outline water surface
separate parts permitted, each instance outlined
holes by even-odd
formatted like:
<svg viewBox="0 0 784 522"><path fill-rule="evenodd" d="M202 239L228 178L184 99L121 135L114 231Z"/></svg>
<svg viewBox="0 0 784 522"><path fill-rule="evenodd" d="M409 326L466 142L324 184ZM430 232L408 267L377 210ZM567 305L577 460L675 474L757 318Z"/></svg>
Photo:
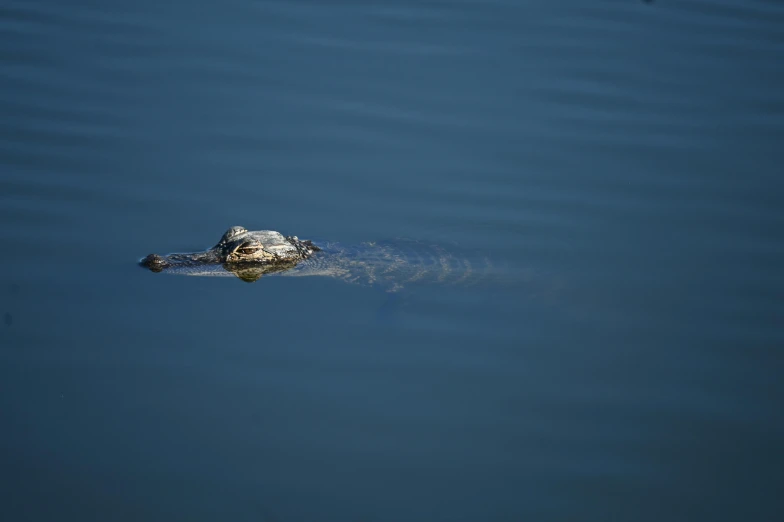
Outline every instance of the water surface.
<svg viewBox="0 0 784 522"><path fill-rule="evenodd" d="M16 1L0 6L0 243L0 422L0 489L7 520L266 520L271 521L776 520L784 507L780 499L782 363L784 187L781 180L784 127L784 6L764 0L539 2L338 2L233 0L225 3ZM231 278L161 277L135 265L145 254L208 248L232 224L345 243L409 238L504 261L508 276L497 285L411 285L397 296L328 278L269 277L250 284Z"/></svg>

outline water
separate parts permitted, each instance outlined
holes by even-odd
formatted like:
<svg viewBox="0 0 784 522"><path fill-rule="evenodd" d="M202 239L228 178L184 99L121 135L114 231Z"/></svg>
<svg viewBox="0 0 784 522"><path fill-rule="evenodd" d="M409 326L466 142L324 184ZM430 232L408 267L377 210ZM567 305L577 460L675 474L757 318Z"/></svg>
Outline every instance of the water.
<svg viewBox="0 0 784 522"><path fill-rule="evenodd" d="M784 6L758 0L491 2L71 2L16 0L0 6L0 243L0 485L4 520L516 521L521 520L778 520L784 506L780 497L784 292L782 141L784 137ZM135 262L148 253L208 248L232 224L348 243L404 238L452 246L505 262L509 274L500 284L408 286L399 296L327 278L264 277L251 285L232 278L166 277L140 269Z"/></svg>

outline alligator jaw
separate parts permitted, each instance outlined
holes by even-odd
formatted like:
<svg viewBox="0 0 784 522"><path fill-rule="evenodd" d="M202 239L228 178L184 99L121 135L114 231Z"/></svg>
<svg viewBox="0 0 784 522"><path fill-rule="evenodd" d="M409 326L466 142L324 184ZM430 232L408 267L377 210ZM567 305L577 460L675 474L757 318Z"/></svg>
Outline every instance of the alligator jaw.
<svg viewBox="0 0 784 522"><path fill-rule="evenodd" d="M160 272L168 268L193 266L205 264L216 264L222 262L219 254L213 249L207 251L181 254L171 254L166 256L162 256L157 254L151 254L142 259L139 264L143 267L147 268L154 272Z"/></svg>

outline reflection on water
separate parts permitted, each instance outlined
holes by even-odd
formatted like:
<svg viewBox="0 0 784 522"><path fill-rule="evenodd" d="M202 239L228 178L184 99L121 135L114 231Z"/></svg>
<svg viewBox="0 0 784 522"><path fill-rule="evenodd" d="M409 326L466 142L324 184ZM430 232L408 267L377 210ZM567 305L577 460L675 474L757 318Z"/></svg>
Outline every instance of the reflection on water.
<svg viewBox="0 0 784 522"><path fill-rule="evenodd" d="M777 2L728 0L545 2L332 2L231 0L220 4L13 1L0 8L3 43L0 59L0 285L0 421L4 512L13 520L167 519L298 520L771 520L783 510L775 480L782 465L780 416L784 246L780 143L784 134L783 9ZM139 269L136 261L148 252L194 252L236 222L304 237L335 239L348 246L340 264L404 286L392 295L332 277L265 277L252 286L216 278L164 278ZM417 262L397 265L362 242L401 238L444 249L479 274L502 271L473 285L418 284L409 268L444 266L404 247L397 258ZM334 273L334 265L314 263L288 273Z"/></svg>

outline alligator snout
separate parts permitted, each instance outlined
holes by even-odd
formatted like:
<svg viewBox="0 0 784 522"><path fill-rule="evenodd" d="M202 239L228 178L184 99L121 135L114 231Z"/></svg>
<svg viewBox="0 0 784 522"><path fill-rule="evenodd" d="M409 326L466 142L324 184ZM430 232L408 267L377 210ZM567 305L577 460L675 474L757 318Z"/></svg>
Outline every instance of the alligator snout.
<svg viewBox="0 0 784 522"><path fill-rule="evenodd" d="M140 265L149 269L154 272L159 272L166 268L169 264L166 259L162 256L155 254L150 254L140 261Z"/></svg>

